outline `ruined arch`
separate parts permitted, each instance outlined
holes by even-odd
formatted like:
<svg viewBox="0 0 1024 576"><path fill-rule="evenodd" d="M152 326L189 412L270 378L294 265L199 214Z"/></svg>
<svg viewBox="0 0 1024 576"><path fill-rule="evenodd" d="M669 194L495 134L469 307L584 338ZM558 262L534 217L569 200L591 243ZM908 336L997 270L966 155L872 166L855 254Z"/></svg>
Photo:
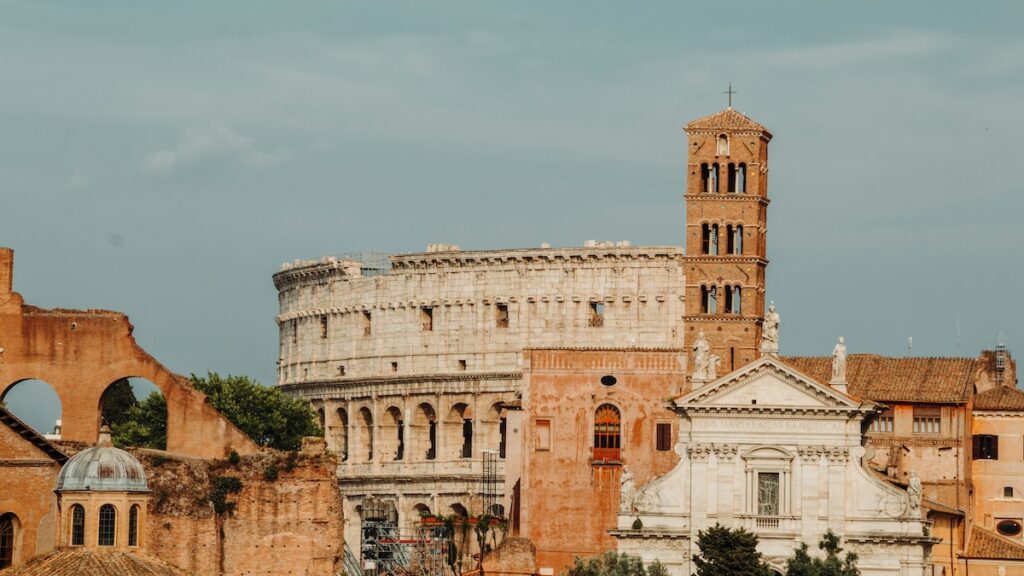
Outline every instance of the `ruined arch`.
<svg viewBox="0 0 1024 576"><path fill-rule="evenodd" d="M412 422L412 428L414 459L421 460L435 460L437 450L437 417L433 406L427 402L423 402L416 407Z"/></svg>
<svg viewBox="0 0 1024 576"><path fill-rule="evenodd" d="M45 380L38 378L21 378L7 385L0 393L0 402L5 403L8 410L39 433L55 439L60 439L64 405L64 401L57 388Z"/></svg>
<svg viewBox="0 0 1024 576"><path fill-rule="evenodd" d="M119 441L119 427L125 424L133 416L131 412L134 408L141 412L140 416L147 419L150 424L145 433L120 440L133 446L166 450L167 440L167 402L160 389L152 382L144 378L130 376L116 379L108 384L100 395L96 410L97 425L101 426L105 423L113 430L115 443Z"/></svg>
<svg viewBox="0 0 1024 576"><path fill-rule="evenodd" d="M374 454L374 418L372 413L368 407L364 406L358 411L357 426L357 447L359 456L367 461L372 461Z"/></svg>
<svg viewBox="0 0 1024 576"><path fill-rule="evenodd" d="M343 408L339 407L336 412L338 423L334 428L334 432L333 437L335 445L335 449L343 462L348 460L349 452L349 421L348 412Z"/></svg>
<svg viewBox="0 0 1024 576"><path fill-rule="evenodd" d="M499 458L505 458L507 426L507 412L503 400L492 404L485 413L480 424L481 429L479 434L481 447L486 450L494 450L498 452Z"/></svg>
<svg viewBox="0 0 1024 576"><path fill-rule="evenodd" d="M474 443L474 424L471 406L464 402L459 402L452 405L445 422L446 445L453 459L467 459L473 457Z"/></svg>
<svg viewBox="0 0 1024 576"><path fill-rule="evenodd" d="M380 457L382 461L403 460L405 451L404 440L404 419L401 409L393 405L386 409L379 425L380 441Z"/></svg>

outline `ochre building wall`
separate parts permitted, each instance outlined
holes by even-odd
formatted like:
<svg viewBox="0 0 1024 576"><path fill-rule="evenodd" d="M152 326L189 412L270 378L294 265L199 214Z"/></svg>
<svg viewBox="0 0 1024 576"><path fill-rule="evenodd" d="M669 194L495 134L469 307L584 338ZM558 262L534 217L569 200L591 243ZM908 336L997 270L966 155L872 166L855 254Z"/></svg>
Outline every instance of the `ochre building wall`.
<svg viewBox="0 0 1024 576"><path fill-rule="evenodd" d="M12 513L16 516L15 535L14 566L24 563L35 556L51 551L54 547L57 521L56 498L53 490L61 465L6 425L0 422L0 515Z"/></svg>

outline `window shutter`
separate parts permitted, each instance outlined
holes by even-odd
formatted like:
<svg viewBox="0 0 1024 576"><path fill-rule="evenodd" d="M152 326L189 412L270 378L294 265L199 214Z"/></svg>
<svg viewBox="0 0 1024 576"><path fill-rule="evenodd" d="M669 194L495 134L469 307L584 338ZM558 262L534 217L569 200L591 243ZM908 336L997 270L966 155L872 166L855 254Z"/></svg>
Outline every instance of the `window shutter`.
<svg viewBox="0 0 1024 576"><path fill-rule="evenodd" d="M991 448L990 458L998 461L998 443L999 437L994 435L990 436Z"/></svg>
<svg viewBox="0 0 1024 576"><path fill-rule="evenodd" d="M976 460L981 457L980 450L980 435L972 435L972 460Z"/></svg>

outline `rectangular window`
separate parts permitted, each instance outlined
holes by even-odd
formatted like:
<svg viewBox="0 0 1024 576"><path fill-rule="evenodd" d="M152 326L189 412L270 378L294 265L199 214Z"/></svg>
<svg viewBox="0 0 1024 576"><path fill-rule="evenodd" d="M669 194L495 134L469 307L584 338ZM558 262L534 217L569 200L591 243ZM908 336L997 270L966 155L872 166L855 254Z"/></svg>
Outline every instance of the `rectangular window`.
<svg viewBox="0 0 1024 576"><path fill-rule="evenodd" d="M1003 497L1006 498L1013 498L1014 496L1014 492L1013 487L1009 486L1007 486L1003 488Z"/></svg>
<svg viewBox="0 0 1024 576"><path fill-rule="evenodd" d="M998 436L994 435L979 434L972 437L972 460L983 459L998 460Z"/></svg>
<svg viewBox="0 0 1024 576"><path fill-rule="evenodd" d="M913 433L918 434L939 434L941 430L941 408L937 407L914 407L913 418Z"/></svg>
<svg viewBox="0 0 1024 576"><path fill-rule="evenodd" d="M298 339L298 319L294 319L292 323L292 331L291 340L292 344L296 344Z"/></svg>
<svg viewBox="0 0 1024 576"><path fill-rule="evenodd" d="M892 409L887 409L881 413L871 422L870 431L876 433L892 433L894 430L894 414Z"/></svg>
<svg viewBox="0 0 1024 576"><path fill-rule="evenodd" d="M421 327L422 331L433 331L433 307L420 307L420 313Z"/></svg>
<svg viewBox="0 0 1024 576"><path fill-rule="evenodd" d="M508 305L503 303L496 303L496 328L509 328L509 314Z"/></svg>
<svg viewBox="0 0 1024 576"><path fill-rule="evenodd" d="M758 515L763 516L778 516L780 513L780 474L776 472L759 472L757 476L758 485L757 504Z"/></svg>
<svg viewBox="0 0 1024 576"><path fill-rule="evenodd" d="M539 419L535 421L535 449L547 451L551 449L551 421L548 419Z"/></svg>
<svg viewBox="0 0 1024 576"><path fill-rule="evenodd" d="M397 372L398 370L398 362L391 362L391 371L393 372Z"/></svg>
<svg viewBox="0 0 1024 576"><path fill-rule="evenodd" d="M467 361L463 359L459 359L461 360L458 360L458 367L459 371L466 371L467 369Z"/></svg>
<svg viewBox="0 0 1024 576"><path fill-rule="evenodd" d="M604 323L605 305L600 302L590 302L590 312L589 327L602 327Z"/></svg>
<svg viewBox="0 0 1024 576"><path fill-rule="evenodd" d="M362 316L363 336L370 336L372 333L372 317L370 311L363 311Z"/></svg>
<svg viewBox="0 0 1024 576"><path fill-rule="evenodd" d="M671 423L656 423L656 447L657 451L665 452L671 450L672 446L672 427Z"/></svg>
<svg viewBox="0 0 1024 576"><path fill-rule="evenodd" d="M323 314L320 318L320 337L325 340L328 336L328 316Z"/></svg>

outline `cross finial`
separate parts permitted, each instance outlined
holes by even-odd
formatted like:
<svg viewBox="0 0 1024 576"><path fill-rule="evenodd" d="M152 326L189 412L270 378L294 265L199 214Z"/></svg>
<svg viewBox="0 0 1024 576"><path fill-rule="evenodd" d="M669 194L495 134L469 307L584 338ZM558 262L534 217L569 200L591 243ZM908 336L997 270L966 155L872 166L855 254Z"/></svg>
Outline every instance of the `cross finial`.
<svg viewBox="0 0 1024 576"><path fill-rule="evenodd" d="M728 105L731 109L732 105L732 95L738 93L732 89L731 82L729 84L728 90L723 92L723 93L728 95Z"/></svg>

